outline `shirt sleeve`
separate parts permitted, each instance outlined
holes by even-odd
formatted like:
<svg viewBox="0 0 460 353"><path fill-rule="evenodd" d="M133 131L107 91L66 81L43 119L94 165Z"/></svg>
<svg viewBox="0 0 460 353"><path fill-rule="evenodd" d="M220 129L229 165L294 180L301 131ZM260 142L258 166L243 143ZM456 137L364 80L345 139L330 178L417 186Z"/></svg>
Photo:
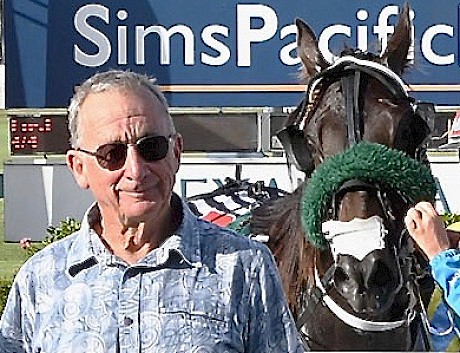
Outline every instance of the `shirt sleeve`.
<svg viewBox="0 0 460 353"><path fill-rule="evenodd" d="M16 278L10 291L6 305L0 321L0 352L17 353L29 353L24 347L24 337L22 327L22 318L20 293L17 278Z"/></svg>
<svg viewBox="0 0 460 353"><path fill-rule="evenodd" d="M257 251L257 255L253 263L254 269L254 276L251 283L250 294L248 330L248 340L246 350L249 352L261 352L281 353L292 352L299 353L305 351L302 346L294 321L288 307L277 268L273 257L270 251L264 245L260 244L261 246Z"/></svg>
<svg viewBox="0 0 460 353"><path fill-rule="evenodd" d="M448 304L457 315L460 315L460 249L450 249L445 251L444 251L434 257L430 262L432 274L435 280L443 290L444 292L445 299Z"/></svg>

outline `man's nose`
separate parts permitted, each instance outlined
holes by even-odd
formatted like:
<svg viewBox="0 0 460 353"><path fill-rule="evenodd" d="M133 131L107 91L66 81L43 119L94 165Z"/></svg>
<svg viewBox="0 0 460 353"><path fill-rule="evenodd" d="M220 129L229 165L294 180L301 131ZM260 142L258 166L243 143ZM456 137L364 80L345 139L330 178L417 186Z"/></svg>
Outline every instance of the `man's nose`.
<svg viewBox="0 0 460 353"><path fill-rule="evenodd" d="M146 164L149 163L145 161L137 149L135 145L128 145L126 160L125 163L125 172L128 178L133 179L140 179L144 177L146 173Z"/></svg>

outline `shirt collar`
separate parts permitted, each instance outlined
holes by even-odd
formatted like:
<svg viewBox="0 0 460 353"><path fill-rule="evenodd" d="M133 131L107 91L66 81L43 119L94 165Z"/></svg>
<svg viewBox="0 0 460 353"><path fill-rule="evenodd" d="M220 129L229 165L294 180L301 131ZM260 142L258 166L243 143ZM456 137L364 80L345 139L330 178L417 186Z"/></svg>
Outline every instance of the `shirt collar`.
<svg viewBox="0 0 460 353"><path fill-rule="evenodd" d="M184 200L173 194L174 201L182 208L183 217L178 229L172 236L168 237L162 245L158 248L153 250L139 262L132 266L141 267L157 267L163 265L171 258L171 254L174 254L174 258L178 258L190 266L195 267L201 267L202 263L201 252L201 243L199 228L197 223L198 219L191 211ZM100 218L100 213L97 203L93 203L87 210L82 220L81 227L72 244L69 250L67 261L67 269L70 275L74 276L81 271L97 265L122 265L127 266L127 264L110 253L110 251L106 248L93 228Z"/></svg>

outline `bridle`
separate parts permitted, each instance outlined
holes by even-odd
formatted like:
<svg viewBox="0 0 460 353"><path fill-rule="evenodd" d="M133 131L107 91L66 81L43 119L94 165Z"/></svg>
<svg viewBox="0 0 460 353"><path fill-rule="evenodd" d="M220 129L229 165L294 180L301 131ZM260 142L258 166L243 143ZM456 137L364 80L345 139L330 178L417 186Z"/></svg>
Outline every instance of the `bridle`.
<svg viewBox="0 0 460 353"><path fill-rule="evenodd" d="M365 75L373 78L379 81L391 94L398 101L408 101L411 105L415 101L408 94L404 83L399 76L387 67L379 63L369 60L360 59L353 56L347 55L336 60L336 62L315 76L310 82L307 88L304 99L301 103L302 107L296 120L299 123L308 119L302 119L306 112L309 105L314 105L317 89L319 86L328 86L332 83L340 79L342 87L342 91L345 98L347 134L349 146L361 141L363 132L362 105L363 92L368 80ZM310 114L314 112L313 108Z"/></svg>
<svg viewBox="0 0 460 353"><path fill-rule="evenodd" d="M318 270L317 259L317 252L315 249L314 266L314 286L308 290L315 294L304 298L304 311L299 317L296 322L298 328L302 333L302 328L308 321L319 303L323 303L339 319L347 325L359 330L367 332L380 332L392 330L404 326L409 326L416 315L417 303L419 303L420 295L418 286L416 281L417 277L414 272L416 266L413 246L406 243L409 239L406 229L404 229L397 243L392 245L392 250L397 261L399 282L395 289L395 294L403 287L407 288L409 295L409 304L405 311L405 318L392 321L381 321L377 322L363 319L351 314L342 308L329 294L334 285L334 271L336 267L335 260L324 273L325 274L321 276ZM383 222L380 222L380 227L373 229L374 233L379 231L383 232L380 240L383 243L388 232L383 226ZM363 230L369 231L369 224L362 225ZM347 231L350 233L355 232L359 232L360 228ZM341 224L341 234L347 232ZM329 242L329 248L333 244ZM405 271L404 276L401 269Z"/></svg>
<svg viewBox="0 0 460 353"><path fill-rule="evenodd" d="M370 77L379 81L391 94L398 101L407 101L413 113L415 112L414 99L409 96L405 85L401 78L386 66L371 60L358 58L350 55L346 55L336 60L333 64L313 77L308 85L303 99L294 111L290 113L288 125L276 134L283 145L288 161L288 165L294 165L309 176L315 168L314 161L315 157L321 162L323 158L321 148L303 133L304 126L309 123L313 116L321 99L319 92L323 89L340 80L343 94L345 98L347 137L348 147L360 142L364 133L363 114L363 101L365 88ZM362 56L367 54L357 52Z"/></svg>
<svg viewBox="0 0 460 353"><path fill-rule="evenodd" d="M385 87L397 101L407 101L415 114L414 100L408 95L405 85L399 76L385 66L376 62L357 58L353 56L343 56L332 65L315 76L308 85L304 98L290 118L291 122L284 137L284 141L288 140L287 135L299 137L301 131L304 144L303 128L313 116L320 99L318 92L333 83L340 81L343 95L345 99L347 142L348 148L362 141L364 127L363 118L363 94L369 77L376 79ZM409 273L408 279L400 273L400 278L406 280L405 284L401 283L397 286L405 286L409 293L409 303L403 318L395 321L377 322L363 319L351 314L338 305L328 293L333 286L335 262L325 271L322 278L319 274L315 256L314 278L315 282L313 287L309 288L309 294L305 297L304 312L298 317L296 325L304 340L310 340L304 326L310 319L319 303L327 306L332 313L347 325L364 332L384 332L410 325L416 316L420 295L415 276ZM352 179L344 183L332 198L332 202L328 214L328 219L337 219L340 196L352 191L369 191L375 193L386 218L383 223L392 224L395 220L393 209L387 200L386 193L378 184L356 179ZM399 243L395 245L393 250L399 266L410 272L414 269L414 260L413 249L403 249L402 243L407 241L407 232L403 229ZM296 149L291 140L291 145L285 148L289 160L294 161L308 174L315 166L305 164L305 156L298 158L294 155ZM321 155L320 148L307 140L308 144L304 150L299 152L310 156L306 163L313 163L313 153ZM406 205L411 205L411 200L407 200L400 192L394 191ZM297 154L299 149L297 145Z"/></svg>
<svg viewBox="0 0 460 353"><path fill-rule="evenodd" d="M383 321L374 321L361 318L345 310L331 295L331 291L334 287L334 274L337 264L334 259L322 276L319 272L318 265L318 249L314 250L313 270L314 278L314 284L307 289L307 294L301 297L303 311L296 319L296 326L303 341L309 346L314 340L308 332L308 324L313 318L318 305L324 305L335 317L346 325L362 333L378 333L387 332L401 328L409 328L416 318L420 319L421 331L421 340L425 347L430 347L426 322L426 314L423 308L418 280L425 274L416 273L419 266L414 252L414 248L406 229L402 229L402 233L397 242L391 245L393 255L396 260L399 281L392 292L396 295L403 289L407 291L408 301L402 316L393 320ZM380 221L380 227L371 231L381 236L380 241L386 244L382 247L388 247L388 243L384 242L388 232L383 226L383 221ZM364 182L352 180L342 186L346 189L355 186L360 188ZM349 230L350 236L354 232L360 232L360 228ZM343 229L344 222L339 226L342 234L348 231ZM367 223L363 227L362 231L370 232ZM416 338L412 337L412 345L416 343ZM385 205L383 194L379 197ZM380 187L370 183L369 187ZM330 251L333 243L328 242ZM366 237L370 236L366 232ZM320 345L322 343L314 342ZM412 333L416 331L408 331Z"/></svg>

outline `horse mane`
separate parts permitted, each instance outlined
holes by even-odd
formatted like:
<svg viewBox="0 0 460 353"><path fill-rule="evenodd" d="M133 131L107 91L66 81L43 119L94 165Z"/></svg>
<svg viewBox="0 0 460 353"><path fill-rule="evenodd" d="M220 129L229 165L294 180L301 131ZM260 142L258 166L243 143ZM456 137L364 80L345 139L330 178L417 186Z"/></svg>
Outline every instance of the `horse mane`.
<svg viewBox="0 0 460 353"><path fill-rule="evenodd" d="M313 277L314 259L315 248L309 243L308 243L302 230L300 216L300 203L305 183L296 189L293 193L283 197L269 200L253 210L250 222L250 226L252 234L265 234L269 236L268 246L277 260L279 270L283 286L292 312L295 318L301 301L303 297L303 292Z"/></svg>

